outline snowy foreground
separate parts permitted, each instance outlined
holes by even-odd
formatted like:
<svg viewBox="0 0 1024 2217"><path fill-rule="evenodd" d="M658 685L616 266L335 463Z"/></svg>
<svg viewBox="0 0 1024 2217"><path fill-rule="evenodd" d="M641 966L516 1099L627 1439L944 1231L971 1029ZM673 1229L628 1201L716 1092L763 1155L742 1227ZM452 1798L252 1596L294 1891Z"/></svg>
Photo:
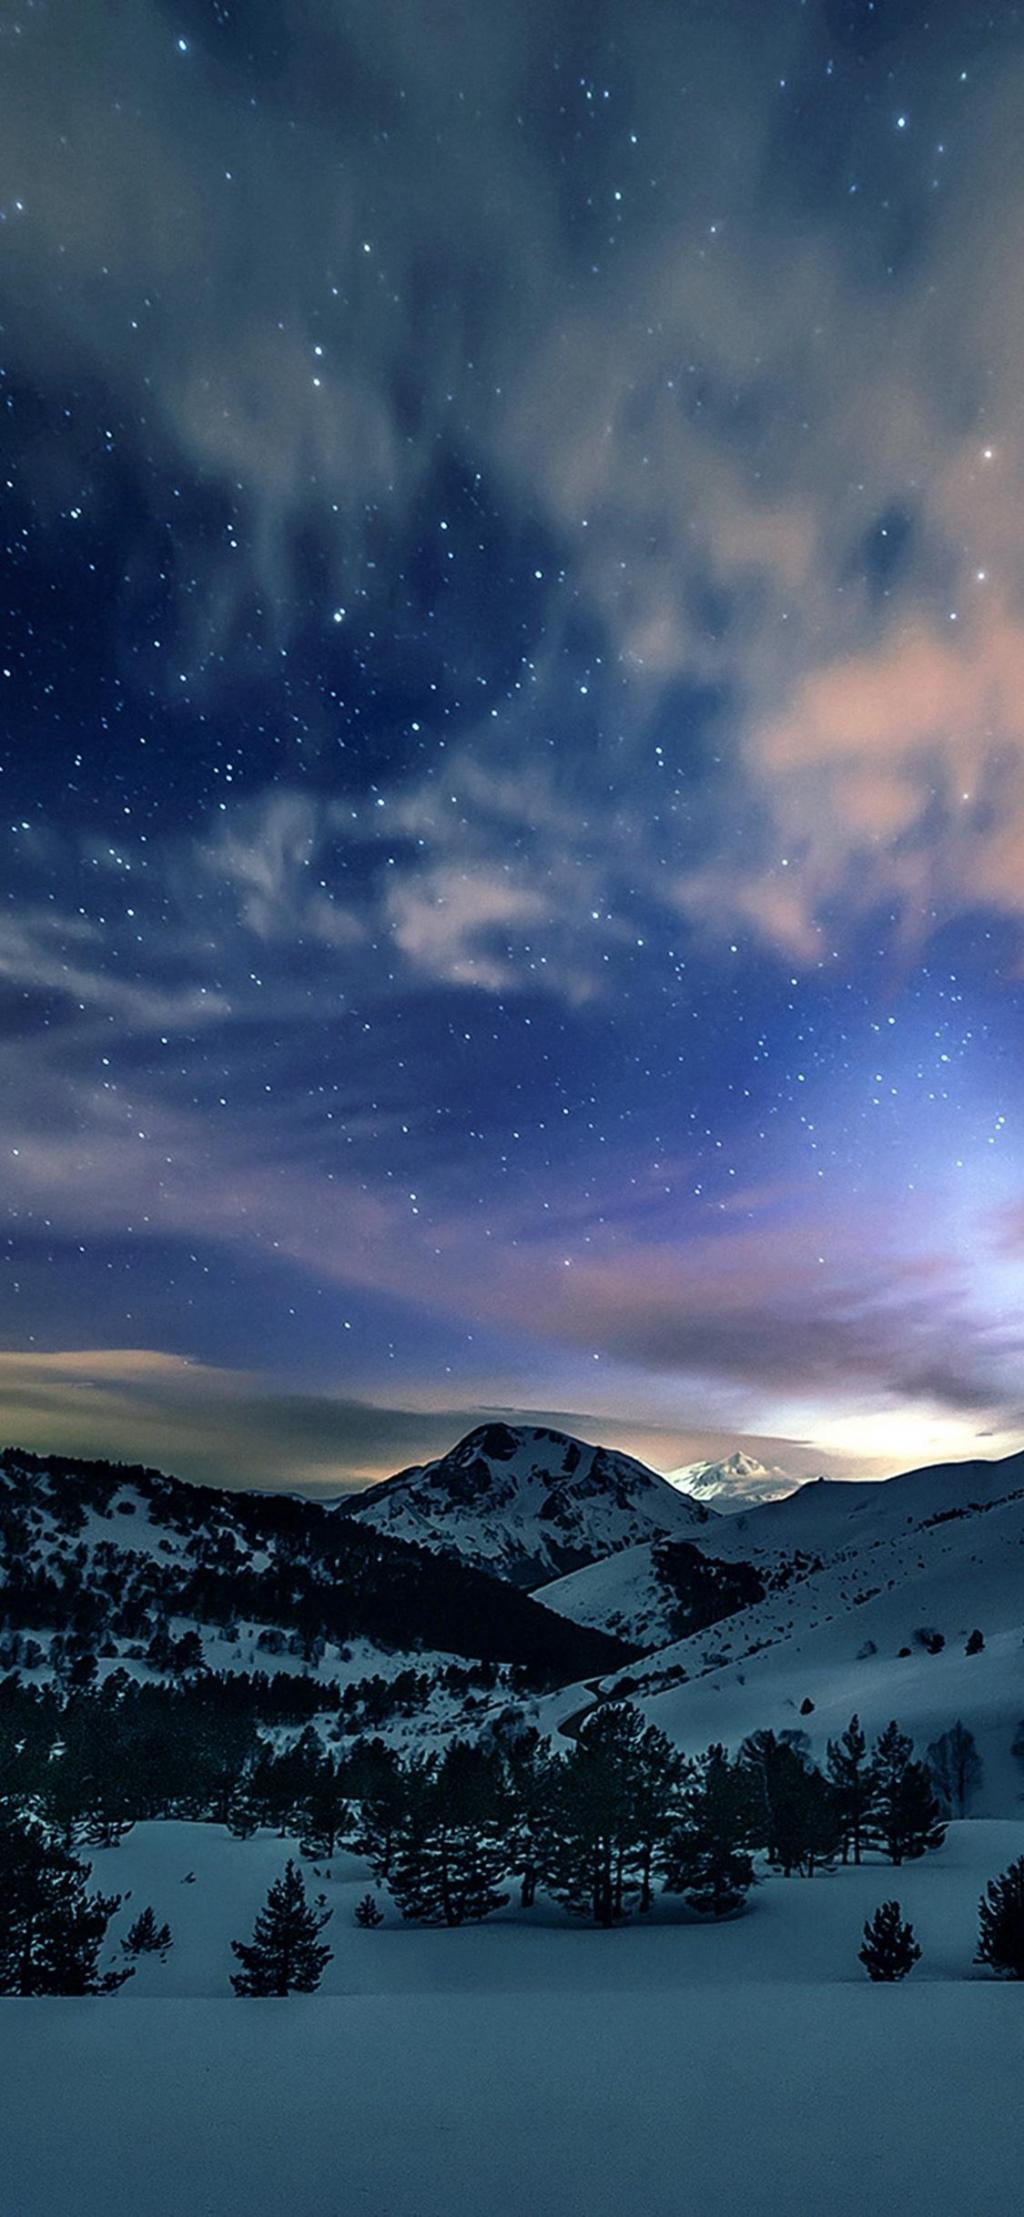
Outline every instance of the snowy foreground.
<svg viewBox="0 0 1024 2217"><path fill-rule="evenodd" d="M605 1934L550 1921L503 1922L447 1934L390 1924L368 1933L351 1924L366 1870L341 1856L321 1882L336 1913L327 1935L336 1950L319 1996L278 2002L229 1999L230 1938L243 1937L290 1844L266 1834L242 1843L208 1826L140 1825L119 1849L94 1854L93 1884L131 1893L128 1916L149 1901L175 1933L167 1963L149 1960L121 1994L99 2001L0 2002L0 2208L18 2217L432 2217L790 2217L944 2216L1001 2217L1018 2206L1024 2151L1020 2077L1024 2045L1024 1987L998 1984L972 1968L978 1893L1024 1846L1024 1822L953 1825L943 1851L899 1873L881 1865L759 1885L745 1917L712 1929L661 1903L658 1922ZM925 1959L903 1987L870 1987L855 1959L864 1913L895 1892L917 1928Z"/></svg>

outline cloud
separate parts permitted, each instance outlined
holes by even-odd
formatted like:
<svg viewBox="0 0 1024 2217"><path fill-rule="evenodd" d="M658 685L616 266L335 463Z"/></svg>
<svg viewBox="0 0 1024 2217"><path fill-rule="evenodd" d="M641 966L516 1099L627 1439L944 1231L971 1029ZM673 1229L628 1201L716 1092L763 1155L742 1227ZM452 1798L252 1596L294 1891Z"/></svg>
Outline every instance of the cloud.
<svg viewBox="0 0 1024 2217"><path fill-rule="evenodd" d="M208 876L214 888L227 892L237 904L240 925L267 943L308 939L330 949L351 948L364 937L361 921L335 897L318 870L327 866L323 846L333 817L305 793L272 790L257 801L226 811L209 837L183 862L183 897L189 898L188 866Z"/></svg>
<svg viewBox="0 0 1024 2217"><path fill-rule="evenodd" d="M161 984L159 976L121 977L112 965L110 938L101 924L91 922L69 909L35 910L22 907L18 914L0 920L0 975L24 993L50 1001L53 997L73 1002L80 1011L100 1012L105 1020L144 1030L190 1028L227 1014L223 995L198 984L178 987Z"/></svg>
<svg viewBox="0 0 1024 2217"><path fill-rule="evenodd" d="M717 1458L740 1448L799 1480L821 1472L823 1451L808 1438L701 1421L697 1426L624 1413L611 1398L588 1410L470 1398L447 1405L436 1394L406 1408L342 1394L287 1391L250 1374L147 1349L87 1349L0 1353L0 1442L37 1452L146 1463L197 1482L256 1489L287 1487L329 1497L376 1482L397 1470L442 1454L475 1425L496 1420L557 1430L621 1449L663 1472L700 1458ZM828 1468L833 1476L889 1476L919 1453L937 1458L976 1452L979 1439L998 1452L1012 1448L1019 1410L996 1429L980 1429L971 1405L951 1410L939 1397L937 1418L923 1405L912 1410L824 1415Z"/></svg>
<svg viewBox="0 0 1024 2217"><path fill-rule="evenodd" d="M417 968L440 982L476 985L496 992L518 989L523 973L512 966L510 939L522 940L545 916L545 905L539 893L495 877L444 867L422 872L395 887L388 902L389 924L395 943ZM501 959L502 941L506 947L505 960Z"/></svg>
<svg viewBox="0 0 1024 2217"><path fill-rule="evenodd" d="M0 1430L8 1442L39 1451L148 1462L193 1479L253 1488L293 1485L330 1493L383 1476L402 1463L445 1450L473 1420L465 1410L416 1411L374 1406L358 1399L273 1390L256 1377L147 1349L87 1349L71 1351L0 1353Z"/></svg>
<svg viewBox="0 0 1024 2217"><path fill-rule="evenodd" d="M739 914L751 938L803 965L857 932L866 910L890 902L918 932L975 906L1018 918L1024 792L1019 721L1024 440L1017 376L1024 328L1015 276L1024 205L1011 186L1024 99L1020 57L999 44L955 93L918 53L913 143L885 149L879 106L853 100L843 74L855 66L835 25L735 1L711 15L642 5L616 26L613 68L597 21L589 66L577 66L572 9L525 5L496 26L463 0L429 23L413 5L300 6L246 45L225 18L178 40L156 0L143 0L130 23L80 11L25 27L0 87L0 124L18 200L7 212L11 358L22 373L99 380L120 419L144 418L170 465L219 503L219 527L181 503L170 597L196 687L215 689L224 648L235 675L337 605L372 635L437 516L444 468L456 462L547 540L542 650L525 638L528 713L500 708L511 758L495 768L487 725L467 729L461 782L526 791L565 715L560 671L580 613L597 642L597 731L563 738L564 755L590 749L593 906L610 906L623 859L669 918L719 931L731 897L714 879L742 853ZM559 968L552 939L586 911L555 892L553 868L497 856L495 839L449 830L378 899L396 949L425 979L508 991L510 932L532 983L584 999L605 966L578 944ZM207 858L253 934L268 943L294 928L323 948L355 949L376 919L314 866L323 827L287 792L214 829ZM698 807L666 811L651 789L650 727L681 680L720 688L728 704L715 786ZM814 198L769 85L817 85L827 51L842 86L848 145L812 145ZM73 422L49 499L103 504L101 475L75 448ZM895 504L910 518L905 559L883 590L866 554ZM961 118L955 165L929 153L952 102ZM587 157L568 169L553 152L574 112ZM407 818L425 801L419 764L409 761ZM892 189L852 194L860 168ZM523 819L544 833L544 792Z"/></svg>

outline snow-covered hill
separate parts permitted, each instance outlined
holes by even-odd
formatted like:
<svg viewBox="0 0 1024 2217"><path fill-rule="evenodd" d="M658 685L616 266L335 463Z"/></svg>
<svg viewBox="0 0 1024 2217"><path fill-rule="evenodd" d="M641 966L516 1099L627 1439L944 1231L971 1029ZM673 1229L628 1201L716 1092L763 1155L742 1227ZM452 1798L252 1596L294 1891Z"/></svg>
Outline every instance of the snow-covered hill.
<svg viewBox="0 0 1024 2217"><path fill-rule="evenodd" d="M4 1450L0 1455L0 1669L61 1674L80 1687L116 1668L174 1680L203 1666L222 1672L302 1672L337 1686L355 1676L394 1676L397 1659L430 1668L458 1656L538 1668L550 1683L609 1667L617 1658L565 1647L566 1620L463 1561L402 1543L302 1497L232 1491L183 1483L153 1470Z"/></svg>
<svg viewBox="0 0 1024 2217"><path fill-rule="evenodd" d="M1024 1773L1010 1751L1024 1715L1024 1454L998 1462L940 1466L872 1485L811 1484L786 1501L718 1522L695 1543L721 1561L750 1564L765 1586L764 1598L711 1628L665 1647L619 1676L638 1690L651 1718L688 1749L720 1740L734 1747L753 1728L803 1729L818 1753L856 1709L871 1733L895 1715L924 1747L959 1718L976 1733L985 1768L979 1811L1003 1816L1022 1806ZM590 1624L629 1623L638 1631L641 1612L652 1596L649 1550L639 1549L614 1565L587 1572L545 1590L545 1601ZM985 1644L971 1655L965 1648L976 1630ZM619 1593L610 1592L612 1568L620 1573Z"/></svg>
<svg viewBox="0 0 1024 2217"><path fill-rule="evenodd" d="M739 1449L719 1461L700 1461L679 1467L666 1474L668 1482L693 1499L709 1504L722 1514L729 1514L756 1506L762 1502L791 1495L800 1482L776 1466L767 1466Z"/></svg>
<svg viewBox="0 0 1024 2217"><path fill-rule="evenodd" d="M720 1554L713 1543L718 1519L695 1546L692 1538L639 1543L535 1590L546 1606L582 1625L614 1634L640 1649L657 1650L678 1639L689 1626L710 1625L748 1606L764 1590L759 1573L740 1556Z"/></svg>
<svg viewBox="0 0 1024 2217"><path fill-rule="evenodd" d="M453 1555L528 1588L657 1536L691 1537L705 1527L711 1513L633 1458L550 1430L493 1423L473 1430L441 1459L402 1472L345 1504L344 1512L376 1530Z"/></svg>

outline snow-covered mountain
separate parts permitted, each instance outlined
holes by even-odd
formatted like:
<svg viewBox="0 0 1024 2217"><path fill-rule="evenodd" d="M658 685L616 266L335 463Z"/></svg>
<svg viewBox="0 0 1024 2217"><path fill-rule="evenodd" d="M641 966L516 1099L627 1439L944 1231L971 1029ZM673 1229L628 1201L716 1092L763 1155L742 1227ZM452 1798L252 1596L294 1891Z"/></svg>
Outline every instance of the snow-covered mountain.
<svg viewBox="0 0 1024 2217"><path fill-rule="evenodd" d="M719 1461L700 1461L679 1467L666 1474L668 1482L690 1497L713 1506L720 1513L729 1514L755 1506L764 1501L789 1496L801 1482L776 1466L767 1466L739 1449Z"/></svg>
<svg viewBox="0 0 1024 2217"><path fill-rule="evenodd" d="M712 1513L633 1458L550 1430L495 1422L476 1428L439 1460L403 1471L345 1504L345 1512L383 1533L451 1554L529 1588L644 1541L666 1536L689 1537L704 1528Z"/></svg>

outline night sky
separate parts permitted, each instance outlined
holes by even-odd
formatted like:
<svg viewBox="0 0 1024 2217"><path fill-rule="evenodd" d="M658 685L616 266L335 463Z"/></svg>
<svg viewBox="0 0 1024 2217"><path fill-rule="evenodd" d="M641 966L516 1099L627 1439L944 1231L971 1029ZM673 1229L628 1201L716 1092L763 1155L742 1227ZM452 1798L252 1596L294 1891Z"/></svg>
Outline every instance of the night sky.
<svg viewBox="0 0 1024 2217"><path fill-rule="evenodd" d="M1006 1452L1024 1434L1024 1125L1024 24L1019 7L919 0L163 0L116 6L13 0L0 11L0 385L3 504L0 978L0 1432L18 1444L155 1461L186 1475L336 1485L436 1453L486 1411L555 1420L667 1467L742 1444L789 1471L885 1472L942 1454Z"/></svg>

